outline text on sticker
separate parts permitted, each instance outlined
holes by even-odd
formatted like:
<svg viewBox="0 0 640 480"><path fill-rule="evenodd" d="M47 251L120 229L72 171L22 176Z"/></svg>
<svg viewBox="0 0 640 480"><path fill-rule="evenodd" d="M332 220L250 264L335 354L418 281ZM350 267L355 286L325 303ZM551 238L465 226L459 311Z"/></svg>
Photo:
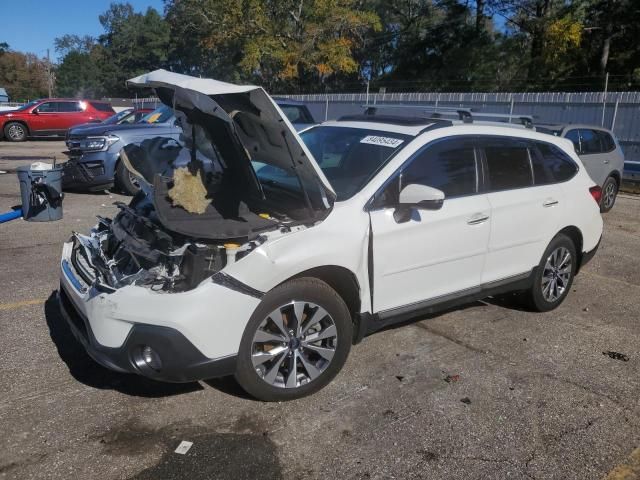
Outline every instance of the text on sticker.
<svg viewBox="0 0 640 480"><path fill-rule="evenodd" d="M395 148L402 144L404 140L388 137L378 136L372 135L368 135L359 142L361 143L384 146Z"/></svg>

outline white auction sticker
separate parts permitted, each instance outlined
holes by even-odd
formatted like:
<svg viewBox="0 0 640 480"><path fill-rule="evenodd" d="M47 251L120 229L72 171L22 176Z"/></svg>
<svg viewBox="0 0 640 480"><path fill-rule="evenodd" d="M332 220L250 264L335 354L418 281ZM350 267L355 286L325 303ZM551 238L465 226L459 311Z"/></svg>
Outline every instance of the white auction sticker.
<svg viewBox="0 0 640 480"><path fill-rule="evenodd" d="M360 143L370 144L390 147L395 148L402 144L403 140L395 138L381 136L369 135L361 139Z"/></svg>

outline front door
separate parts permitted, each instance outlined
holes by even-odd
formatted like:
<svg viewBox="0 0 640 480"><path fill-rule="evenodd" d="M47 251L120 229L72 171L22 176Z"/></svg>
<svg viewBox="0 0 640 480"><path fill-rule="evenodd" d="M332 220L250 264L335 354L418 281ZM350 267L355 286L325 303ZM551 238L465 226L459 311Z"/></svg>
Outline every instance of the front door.
<svg viewBox="0 0 640 480"><path fill-rule="evenodd" d="M456 137L431 144L415 154L377 195L372 204L370 215L373 239L373 312L382 312L478 287L480 283L490 234L490 206L486 195L479 193L479 159L471 139ZM404 186L415 183L426 185L442 190L446 195L441 210L414 209L408 221L399 221L393 216L399 192Z"/></svg>

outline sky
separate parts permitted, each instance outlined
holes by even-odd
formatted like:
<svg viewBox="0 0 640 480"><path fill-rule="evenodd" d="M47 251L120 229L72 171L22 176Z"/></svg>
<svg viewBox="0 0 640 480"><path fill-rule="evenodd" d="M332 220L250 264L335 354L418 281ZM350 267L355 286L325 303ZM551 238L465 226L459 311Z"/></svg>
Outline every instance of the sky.
<svg viewBox="0 0 640 480"><path fill-rule="evenodd" d="M58 59L54 49L54 39L65 34L89 35L96 37L104 32L97 17L108 9L113 0L0 0L0 42L7 42L11 50L33 53L40 57L45 57L47 48L50 49L52 62ZM128 0L133 6L136 11L145 11L150 6L163 13L163 0Z"/></svg>

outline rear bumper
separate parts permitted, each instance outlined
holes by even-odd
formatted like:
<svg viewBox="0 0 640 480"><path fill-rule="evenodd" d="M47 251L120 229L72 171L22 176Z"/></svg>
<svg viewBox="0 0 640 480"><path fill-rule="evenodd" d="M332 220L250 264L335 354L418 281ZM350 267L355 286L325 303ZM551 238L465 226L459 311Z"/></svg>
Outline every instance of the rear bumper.
<svg viewBox="0 0 640 480"><path fill-rule="evenodd" d="M216 359L210 359L206 357L178 331L168 327L140 324L134 324L122 346L115 348L105 347L96 340L89 321L74 305L64 287L61 283L58 295L60 309L74 336L96 362L109 369L121 372L139 374L152 379L169 382L188 382L229 375L235 372L237 355ZM140 360L143 346L150 346L159 356L162 361L162 367L158 370L153 369Z"/></svg>
<svg viewBox="0 0 640 480"><path fill-rule="evenodd" d="M597 252L598 249L601 242L602 237L601 236L596 245L592 250L585 252L583 252L580 259L580 263L578 271L587 264L591 261Z"/></svg>

